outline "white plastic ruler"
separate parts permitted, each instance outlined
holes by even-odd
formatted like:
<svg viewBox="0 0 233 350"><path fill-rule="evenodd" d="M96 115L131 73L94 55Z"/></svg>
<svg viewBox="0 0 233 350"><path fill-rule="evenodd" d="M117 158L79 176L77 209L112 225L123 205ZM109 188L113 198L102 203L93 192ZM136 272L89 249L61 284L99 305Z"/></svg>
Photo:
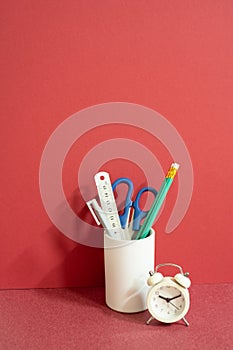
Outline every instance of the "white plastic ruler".
<svg viewBox="0 0 233 350"><path fill-rule="evenodd" d="M113 238L122 240L125 239L124 230L122 229L119 216L115 200L109 175L107 172L99 172L94 177L97 188L101 206L103 211L106 215L106 217L109 223L109 229Z"/></svg>

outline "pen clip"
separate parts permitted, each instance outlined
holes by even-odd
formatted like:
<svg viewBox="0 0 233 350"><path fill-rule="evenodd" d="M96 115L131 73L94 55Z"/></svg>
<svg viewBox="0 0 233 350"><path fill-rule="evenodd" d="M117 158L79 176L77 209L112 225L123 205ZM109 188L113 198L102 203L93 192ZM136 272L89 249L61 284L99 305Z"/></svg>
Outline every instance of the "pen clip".
<svg viewBox="0 0 233 350"><path fill-rule="evenodd" d="M96 221L97 225L100 225L101 223L98 218L95 212L95 210L100 211L101 211L101 207L98 204L96 200L97 199L93 199L86 202L86 203L92 215L95 220L95 223Z"/></svg>
<svg viewBox="0 0 233 350"><path fill-rule="evenodd" d="M105 212L103 210L99 205L95 198L91 200L87 202L86 203L92 214L98 226L100 224L106 229L109 231L111 230L111 227Z"/></svg>

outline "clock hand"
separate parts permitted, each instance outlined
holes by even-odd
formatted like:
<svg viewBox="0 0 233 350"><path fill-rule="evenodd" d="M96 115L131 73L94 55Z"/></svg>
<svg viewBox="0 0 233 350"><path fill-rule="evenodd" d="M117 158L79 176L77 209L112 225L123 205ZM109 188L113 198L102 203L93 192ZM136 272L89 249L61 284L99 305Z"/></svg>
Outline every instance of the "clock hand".
<svg viewBox="0 0 233 350"><path fill-rule="evenodd" d="M169 302L174 299L181 297L181 294L178 295L174 297L168 298L170 297L164 297L160 295L158 296L167 302Z"/></svg>
<svg viewBox="0 0 233 350"><path fill-rule="evenodd" d="M159 294L159 298L160 298L166 301L167 302L169 302L170 298L164 297L160 295Z"/></svg>
<svg viewBox="0 0 233 350"><path fill-rule="evenodd" d="M172 300L178 298L182 296L181 294L178 295L174 297L170 298L169 299L170 302Z"/></svg>
<svg viewBox="0 0 233 350"><path fill-rule="evenodd" d="M171 302L169 302L170 304L178 310L180 310L180 308L176 306L176 305Z"/></svg>

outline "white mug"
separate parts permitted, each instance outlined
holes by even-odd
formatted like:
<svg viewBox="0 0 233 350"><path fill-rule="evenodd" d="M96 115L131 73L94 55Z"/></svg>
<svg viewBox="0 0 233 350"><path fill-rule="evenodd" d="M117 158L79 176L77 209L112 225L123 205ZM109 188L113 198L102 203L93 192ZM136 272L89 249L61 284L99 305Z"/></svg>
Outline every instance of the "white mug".
<svg viewBox="0 0 233 350"><path fill-rule="evenodd" d="M105 294L106 304L113 310L126 313L132 313L147 310L146 299L149 287L148 287L146 282L149 275L149 271L154 271L155 257L155 233L153 229L151 229L150 233L146 238L137 240L115 240L105 233L104 236L104 252L105 274Z"/></svg>

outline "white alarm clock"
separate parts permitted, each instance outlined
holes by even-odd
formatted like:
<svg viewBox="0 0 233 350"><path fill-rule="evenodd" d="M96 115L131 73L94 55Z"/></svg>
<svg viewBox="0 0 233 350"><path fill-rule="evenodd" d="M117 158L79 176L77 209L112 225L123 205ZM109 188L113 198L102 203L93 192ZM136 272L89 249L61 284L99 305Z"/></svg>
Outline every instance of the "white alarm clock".
<svg viewBox="0 0 233 350"><path fill-rule="evenodd" d="M157 265L154 272L151 271L149 272L150 276L147 281L147 284L152 287L149 291L147 297L147 306L151 316L147 322L148 325L153 318L161 322L168 323L173 323L178 321L182 319L187 326L190 325L185 318L190 306L190 298L188 289L192 283L188 277L189 273L183 273L182 268L178 265L171 263L165 263ZM164 277L158 270L159 268L164 266L172 266L177 268L181 271L173 277Z"/></svg>

